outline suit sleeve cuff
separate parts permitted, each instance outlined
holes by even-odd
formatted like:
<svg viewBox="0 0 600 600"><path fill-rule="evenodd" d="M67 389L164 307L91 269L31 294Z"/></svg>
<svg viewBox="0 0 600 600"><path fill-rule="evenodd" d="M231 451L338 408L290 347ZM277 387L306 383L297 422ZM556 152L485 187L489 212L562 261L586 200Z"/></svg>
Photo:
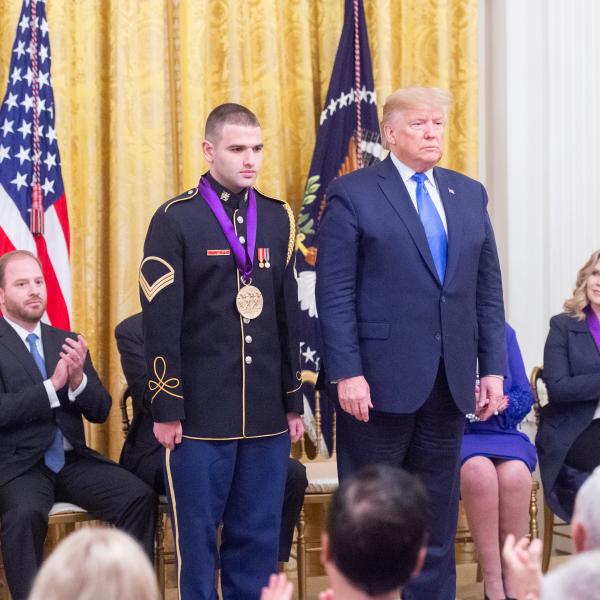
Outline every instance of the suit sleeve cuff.
<svg viewBox="0 0 600 600"><path fill-rule="evenodd" d="M68 393L68 397L70 402L74 402L76 400L77 396L81 394L84 390L87 384L87 375L83 372L83 377L81 383L74 391L69 388Z"/></svg>
<svg viewBox="0 0 600 600"><path fill-rule="evenodd" d="M57 408L61 405L59 399L50 379L46 379L43 383L46 390L51 408Z"/></svg>

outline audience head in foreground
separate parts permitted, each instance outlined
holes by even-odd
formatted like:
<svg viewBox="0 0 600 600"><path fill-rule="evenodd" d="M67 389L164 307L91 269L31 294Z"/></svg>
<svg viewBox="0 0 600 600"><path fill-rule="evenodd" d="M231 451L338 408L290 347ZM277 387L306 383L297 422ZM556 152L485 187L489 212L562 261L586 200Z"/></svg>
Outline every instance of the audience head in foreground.
<svg viewBox="0 0 600 600"><path fill-rule="evenodd" d="M600 498L600 466L594 470L594 471L586 480L579 490L575 502L575 508L571 526L573 551L577 553L590 550L600 550L600 503L598 499Z"/></svg>
<svg viewBox="0 0 600 600"><path fill-rule="evenodd" d="M425 537L427 500L425 490L417 478L397 468L380 465L374 465L361 470L354 476L344 481L333 495L326 530L322 536L322 559L336 597L349 598L362 593L371 598L392 596L397 597L400 589L421 569L425 556Z"/></svg>
<svg viewBox="0 0 600 600"><path fill-rule="evenodd" d="M406 583L420 572L426 555L425 543L426 519L428 498L424 488L417 478L398 468L381 465L367 466L342 482L332 497L326 529L322 536L322 561L329 577L330 589L320 594L320 600L398 600ZM291 600L293 593L292 587L284 574L272 575L268 587L263 588L260 600Z"/></svg>
<svg viewBox="0 0 600 600"><path fill-rule="evenodd" d="M503 556L508 569L517 582L518 597L527 600L538 600L540 596L544 600L562 599L569 600L600 598L600 504L598 500L600 493L600 468L596 468L581 487L576 497L574 514L571 525L573 553L578 556L568 559L567 563L543 578L542 573L542 543L538 538L530 543L526 537L516 542L513 536L508 536L503 552ZM571 582L579 578L581 582L571 588ZM587 595L591 589L593 594Z"/></svg>
<svg viewBox="0 0 600 600"><path fill-rule="evenodd" d="M565 563L547 574L543 581L541 596L543 600L600 600L600 549L581 553L571 558Z"/></svg>
<svg viewBox="0 0 600 600"><path fill-rule="evenodd" d="M156 579L151 563L139 544L127 534L116 529L87 527L78 530L70 535L61 542L43 565L36 578L29 600L133 600L159 600L160 596Z"/></svg>

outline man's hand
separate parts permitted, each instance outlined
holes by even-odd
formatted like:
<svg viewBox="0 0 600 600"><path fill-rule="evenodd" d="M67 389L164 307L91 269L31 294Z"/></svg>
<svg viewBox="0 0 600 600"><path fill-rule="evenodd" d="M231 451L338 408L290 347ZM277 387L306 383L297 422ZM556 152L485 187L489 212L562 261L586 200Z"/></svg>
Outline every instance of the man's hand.
<svg viewBox="0 0 600 600"><path fill-rule="evenodd" d="M292 412L287 414L288 427L292 443L298 442L301 438L304 433L304 427L303 422L301 416L297 413Z"/></svg>
<svg viewBox="0 0 600 600"><path fill-rule="evenodd" d="M181 421L177 420L178 421L162 422L155 422L153 429L154 434L158 442L166 448L173 450L176 444L182 443L182 428Z"/></svg>
<svg viewBox="0 0 600 600"><path fill-rule="evenodd" d="M52 375L50 378L50 380L56 392L65 386L68 380L68 367L65 361L61 358L58 362Z"/></svg>
<svg viewBox="0 0 600 600"><path fill-rule="evenodd" d="M69 388L73 391L77 389L81 383L83 378L83 367L87 353L87 344L83 336L79 335L77 340L67 337L60 353L61 358L66 363L68 370L68 374Z"/></svg>
<svg viewBox="0 0 600 600"><path fill-rule="evenodd" d="M523 600L539 600L541 595L542 571L541 558L543 545L540 539L535 539L530 543L528 538L524 537L516 543L514 535L508 534L502 552L503 560L508 582L512 584L511 595Z"/></svg>
<svg viewBox="0 0 600 600"><path fill-rule="evenodd" d="M287 580L287 576L283 573L278 574L272 574L270 577L268 586L262 588L260 600L291 600L293 593L293 585Z"/></svg>
<svg viewBox="0 0 600 600"><path fill-rule="evenodd" d="M363 375L343 379L337 383L338 398L342 409L353 416L358 420L366 422L369 420L369 408L373 408L370 395L370 387Z"/></svg>
<svg viewBox="0 0 600 600"><path fill-rule="evenodd" d="M319 600L335 600L335 598L334 593L332 589L329 589L319 593Z"/></svg>
<svg viewBox="0 0 600 600"><path fill-rule="evenodd" d="M503 392L503 380L498 377L490 376L483 376L480 381L479 397L476 400L476 409L475 413L482 421L486 420L495 413L503 410L506 406L506 401Z"/></svg>

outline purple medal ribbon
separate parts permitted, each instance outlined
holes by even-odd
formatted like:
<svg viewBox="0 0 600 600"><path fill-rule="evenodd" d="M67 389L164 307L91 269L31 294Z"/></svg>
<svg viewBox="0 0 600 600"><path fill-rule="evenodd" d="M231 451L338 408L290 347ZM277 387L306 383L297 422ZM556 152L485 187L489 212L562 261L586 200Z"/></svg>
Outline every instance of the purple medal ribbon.
<svg viewBox="0 0 600 600"><path fill-rule="evenodd" d="M256 196L252 187L248 188L248 207L246 215L247 225L247 251L237 237L233 224L229 219L225 210L219 198L206 179L202 177L198 186L198 190L211 209L220 225L233 253L236 264L244 284L250 284L253 271L253 259L256 241L257 219Z"/></svg>
<svg viewBox="0 0 600 600"><path fill-rule="evenodd" d="M594 340L599 352L600 352L600 321L598 317L591 307L589 305L583 310L586 314L586 318L588 327L591 334Z"/></svg>

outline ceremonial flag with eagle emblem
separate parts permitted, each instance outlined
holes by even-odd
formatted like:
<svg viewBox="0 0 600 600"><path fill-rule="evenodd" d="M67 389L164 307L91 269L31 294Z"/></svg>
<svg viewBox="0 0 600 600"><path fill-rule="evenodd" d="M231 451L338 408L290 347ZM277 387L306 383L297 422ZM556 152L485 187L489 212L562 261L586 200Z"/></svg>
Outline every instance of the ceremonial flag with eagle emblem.
<svg viewBox="0 0 600 600"><path fill-rule="evenodd" d="M60 165L60 156L56 137L54 100L51 82L50 47L44 0L24 0L12 50L6 94L0 108L0 255L16 249L25 249L35 254L41 262L48 292L47 319L54 326L70 329L71 281L69 255L70 238L68 213Z"/></svg>
<svg viewBox="0 0 600 600"><path fill-rule="evenodd" d="M378 162L385 152L381 146L376 101L367 31L362 0L345 0L344 23L324 107L322 112L314 151L297 225L296 260L298 275L298 292L301 311L300 332L300 345L306 430L314 443L317 438L317 426L321 426L326 445L331 448L333 406L321 390L320 423L315 420L315 385L321 365L319 324L315 296L315 265L318 248L319 223L327 202L326 195L327 186L336 177Z"/></svg>

